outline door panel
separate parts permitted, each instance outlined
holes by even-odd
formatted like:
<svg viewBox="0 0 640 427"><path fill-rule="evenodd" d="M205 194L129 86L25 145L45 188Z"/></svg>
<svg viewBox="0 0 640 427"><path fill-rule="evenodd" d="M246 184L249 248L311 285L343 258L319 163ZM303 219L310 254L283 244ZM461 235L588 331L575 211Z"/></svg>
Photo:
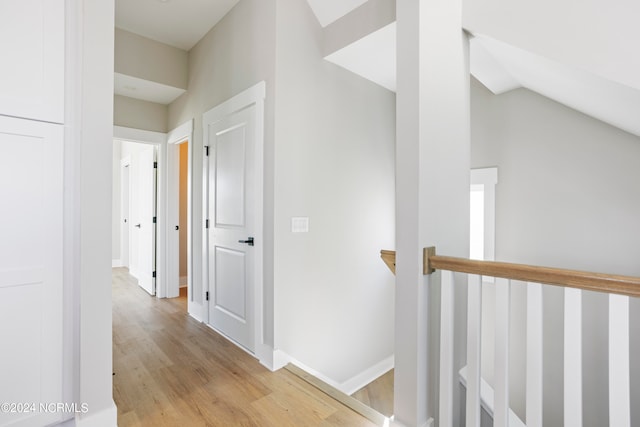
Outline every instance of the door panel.
<svg viewBox="0 0 640 427"><path fill-rule="evenodd" d="M250 351L254 352L254 286L254 247L240 242L254 236L254 152L255 148L254 133L254 123L255 106L233 113L214 123L206 124L209 150L208 213L213 216L208 238L209 286L211 299L209 303L209 319L210 325Z"/></svg>
<svg viewBox="0 0 640 427"><path fill-rule="evenodd" d="M216 136L215 146L216 172L216 204L215 219L217 227L230 226L241 227L245 225L245 177L246 173L245 156L245 134L246 126L244 125L221 132Z"/></svg>
<svg viewBox="0 0 640 427"><path fill-rule="evenodd" d="M0 69L0 114L61 123L64 117L64 55L65 31L64 22L65 0L1 0L0 5L0 50L4 64Z"/></svg>
<svg viewBox="0 0 640 427"><path fill-rule="evenodd" d="M138 196L139 202L138 206L139 212L138 221L136 224L136 230L139 235L138 242L138 282L140 286L152 295L155 295L155 281L153 275L155 268L155 250L156 224L154 223L156 199L155 195L156 191L155 185L156 183L154 163L155 161L155 148L150 146L145 148L139 153L138 160Z"/></svg>
<svg viewBox="0 0 640 427"><path fill-rule="evenodd" d="M227 315L232 316L241 321L246 323L246 278L244 273L246 268L246 254L243 252L220 247L216 247L215 263L216 267L216 284L214 300L216 305L217 310L224 311Z"/></svg>
<svg viewBox="0 0 640 427"><path fill-rule="evenodd" d="M18 119L0 117L0 237L0 336L3 340L0 355L0 384L11 386L0 387L0 402L62 402L62 349L63 299L62 260L63 158L63 126ZM0 426L37 425L48 425L61 420L61 414L52 414L32 412L16 413L0 411Z"/></svg>

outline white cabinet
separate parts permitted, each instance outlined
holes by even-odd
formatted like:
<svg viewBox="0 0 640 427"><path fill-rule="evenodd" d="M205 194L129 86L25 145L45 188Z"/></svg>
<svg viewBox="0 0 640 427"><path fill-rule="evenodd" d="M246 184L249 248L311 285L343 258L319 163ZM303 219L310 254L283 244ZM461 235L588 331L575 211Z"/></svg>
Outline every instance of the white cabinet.
<svg viewBox="0 0 640 427"><path fill-rule="evenodd" d="M0 249L0 337L2 344L0 355L0 401L18 405L62 402L63 285L63 129L61 125L0 116ZM42 426L61 420L63 414L57 411L39 411L37 406L26 411L16 406L15 412L0 410L0 426Z"/></svg>
<svg viewBox="0 0 640 427"><path fill-rule="evenodd" d="M0 75L0 115L19 117L51 122L62 123L64 118L64 83L65 39L64 0L0 0L0 55L1 60Z"/></svg>
<svg viewBox="0 0 640 427"><path fill-rule="evenodd" d="M65 0L0 0L0 170L0 401L3 405L0 415L0 427L41 426L55 424L70 417L54 405L63 401L63 172L65 77Z"/></svg>

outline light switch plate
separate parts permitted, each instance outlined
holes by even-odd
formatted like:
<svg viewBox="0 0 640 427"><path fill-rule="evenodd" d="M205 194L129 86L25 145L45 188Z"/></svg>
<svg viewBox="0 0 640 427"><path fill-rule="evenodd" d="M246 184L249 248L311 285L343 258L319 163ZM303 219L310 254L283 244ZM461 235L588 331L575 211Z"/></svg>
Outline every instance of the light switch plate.
<svg viewBox="0 0 640 427"><path fill-rule="evenodd" d="M291 231L294 233L304 233L309 232L309 218L307 217L292 217L291 220Z"/></svg>

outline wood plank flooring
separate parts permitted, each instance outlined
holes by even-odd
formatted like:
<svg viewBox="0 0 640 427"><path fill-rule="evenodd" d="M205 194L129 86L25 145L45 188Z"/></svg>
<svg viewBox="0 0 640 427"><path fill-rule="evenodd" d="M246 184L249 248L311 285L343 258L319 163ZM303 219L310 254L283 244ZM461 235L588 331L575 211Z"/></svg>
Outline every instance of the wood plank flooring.
<svg viewBox="0 0 640 427"><path fill-rule="evenodd" d="M352 394L353 397L371 408L384 415L389 417L393 414L394 394L394 370L392 369L366 386Z"/></svg>
<svg viewBox="0 0 640 427"><path fill-rule="evenodd" d="M113 272L113 360L114 368L113 387L114 399L118 408L118 426L188 427L211 426L293 426L343 426L366 427L375 425L286 370L271 373L255 359L204 325L186 315L186 297L159 300L146 294L124 268L115 268Z"/></svg>

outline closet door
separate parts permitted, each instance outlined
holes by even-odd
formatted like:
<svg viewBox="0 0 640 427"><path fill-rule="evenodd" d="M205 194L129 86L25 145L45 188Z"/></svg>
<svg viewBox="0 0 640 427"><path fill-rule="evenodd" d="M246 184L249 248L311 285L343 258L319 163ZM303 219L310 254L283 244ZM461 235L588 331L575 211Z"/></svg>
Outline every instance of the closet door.
<svg viewBox="0 0 640 427"><path fill-rule="evenodd" d="M65 53L64 0L0 0L0 51L2 55L2 65L0 69L0 115L28 118L43 121L62 123L64 118L64 67Z"/></svg>
<svg viewBox="0 0 640 427"><path fill-rule="evenodd" d="M54 407L41 407L40 403L62 403L63 285L63 126L59 125L0 116L0 336L2 347L0 354L0 402L4 405L0 413L0 426L43 426L62 420L63 414Z"/></svg>

